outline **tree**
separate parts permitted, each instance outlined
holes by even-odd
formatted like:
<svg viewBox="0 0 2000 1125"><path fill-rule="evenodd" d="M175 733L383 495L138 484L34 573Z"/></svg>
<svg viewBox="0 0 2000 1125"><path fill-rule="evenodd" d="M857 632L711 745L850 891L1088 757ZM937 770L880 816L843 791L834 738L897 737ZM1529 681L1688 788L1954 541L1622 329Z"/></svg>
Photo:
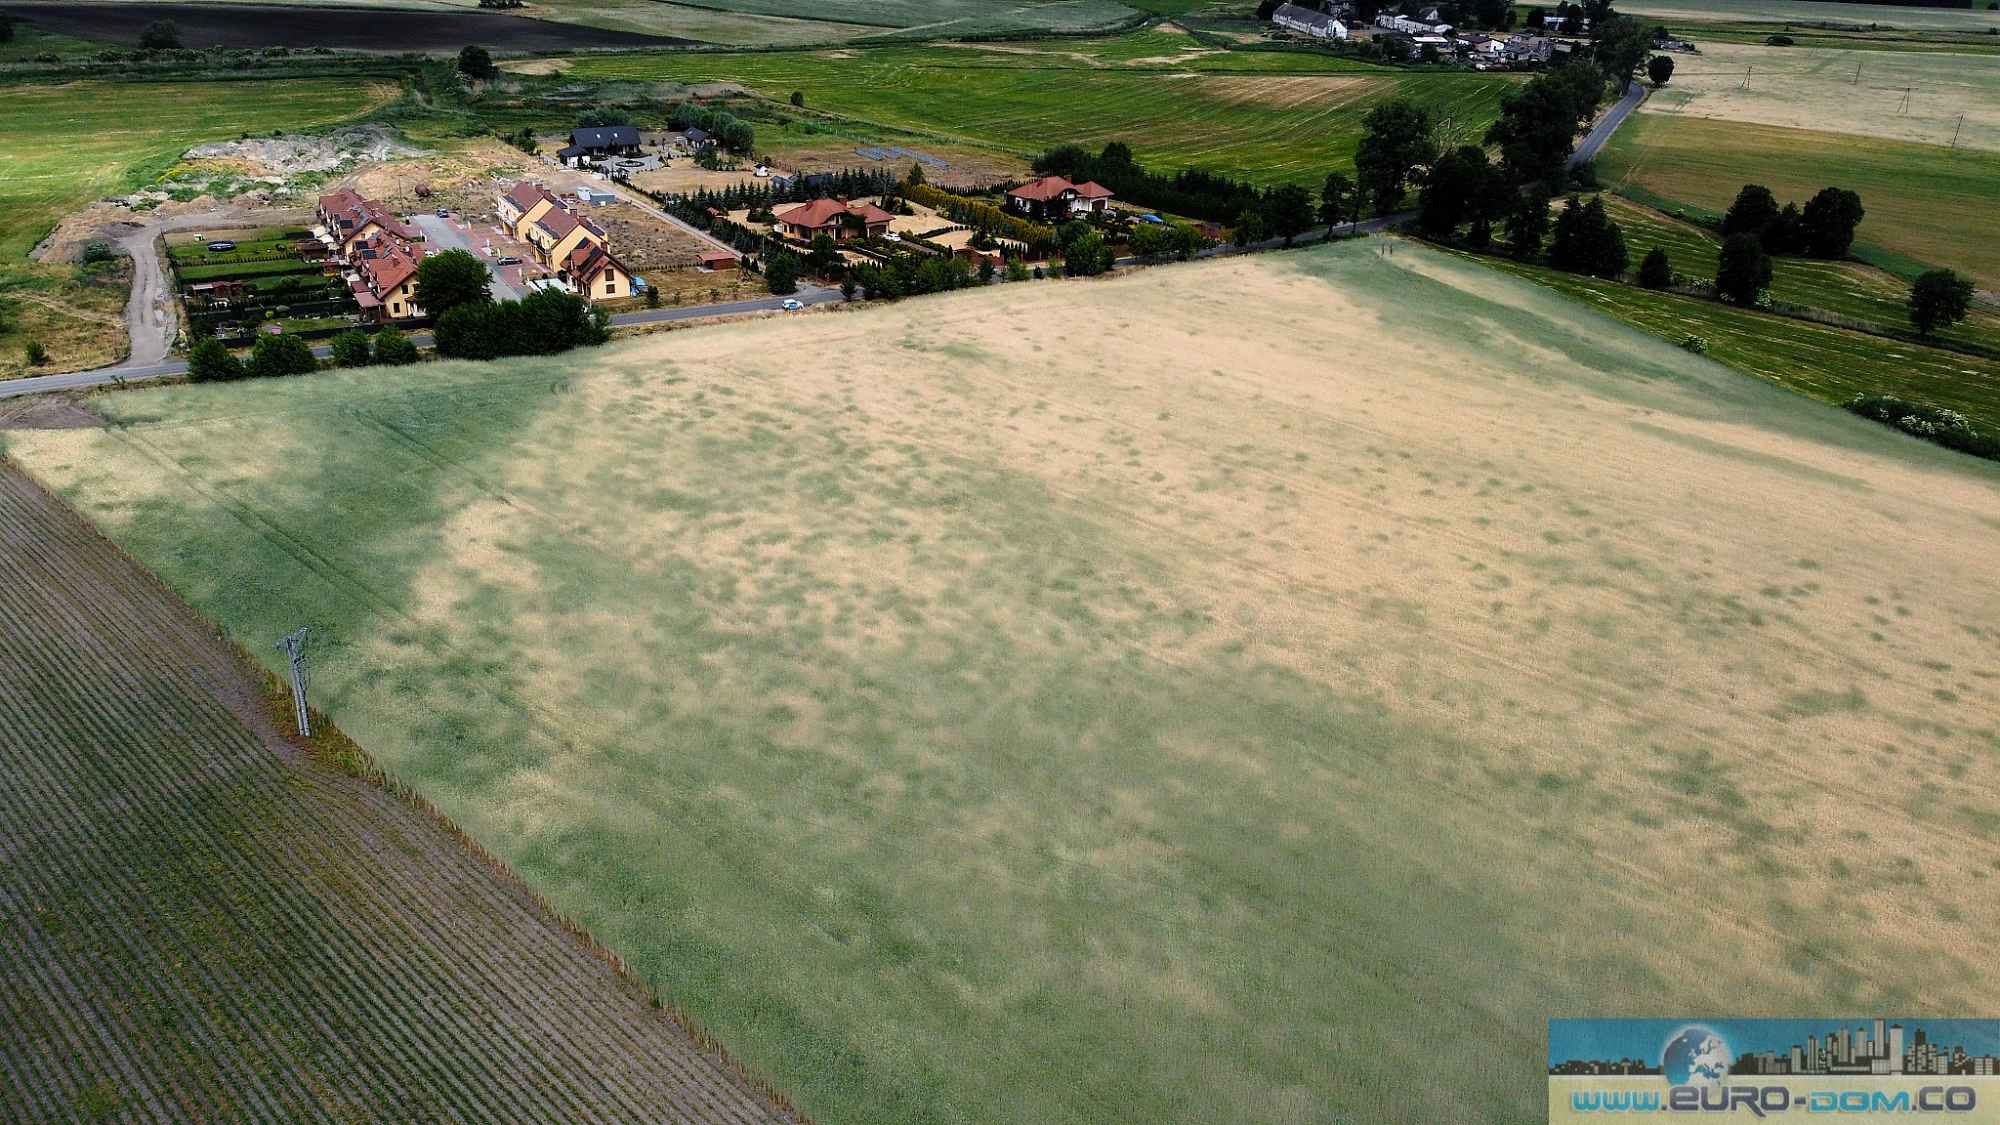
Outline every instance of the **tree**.
<svg viewBox="0 0 2000 1125"><path fill-rule="evenodd" d="M182 45L177 25L172 19L161 19L149 23L142 31L139 38L139 45L142 49L151 50L177 49Z"/></svg>
<svg viewBox="0 0 2000 1125"><path fill-rule="evenodd" d="M798 256L786 250L779 250L769 256L765 266L765 274L768 291L775 295L790 295L798 290L797 280L800 264Z"/></svg>
<svg viewBox="0 0 2000 1125"><path fill-rule="evenodd" d="M1289 246L1297 236L1310 228L1316 219L1313 199L1306 189L1296 184L1285 184L1271 190L1264 196L1263 207L1268 228Z"/></svg>
<svg viewBox="0 0 2000 1125"><path fill-rule="evenodd" d="M194 382L209 382L228 381L242 378L244 373L241 363L221 342L211 337L197 342L189 353L188 370L189 379Z"/></svg>
<svg viewBox="0 0 2000 1125"><path fill-rule="evenodd" d="M1435 159L1434 120L1430 112L1405 99L1398 98L1384 103L1371 110L1363 119L1364 134L1359 143L1355 158L1357 179L1379 215L1388 215L1400 201L1405 183L1413 169Z"/></svg>
<svg viewBox="0 0 2000 1125"><path fill-rule="evenodd" d="M451 249L425 258L416 272L415 302L432 317L439 317L462 305L491 303L490 276L484 262L470 252L462 249Z"/></svg>
<svg viewBox="0 0 2000 1125"><path fill-rule="evenodd" d="M1603 205L1601 196L1594 196L1584 207L1584 223L1588 241L1588 252L1585 271L1595 276L1614 280L1624 273L1629 263L1628 253L1621 229L1616 222L1610 219Z"/></svg>
<svg viewBox="0 0 2000 1125"><path fill-rule="evenodd" d="M1675 61L1670 55L1660 54L1649 59L1647 63L1648 78L1656 88L1667 85L1675 71Z"/></svg>
<svg viewBox="0 0 2000 1125"><path fill-rule="evenodd" d="M15 36L14 21L5 15L0 15L0 44L12 42Z"/></svg>
<svg viewBox="0 0 2000 1125"><path fill-rule="evenodd" d="M1761 238L1766 228L1779 216L1780 210L1772 192L1762 185L1745 184L1724 215L1720 229L1725 237L1737 234L1748 234Z"/></svg>
<svg viewBox="0 0 2000 1125"><path fill-rule="evenodd" d="M1487 30L1502 29L1506 24L1507 18L1511 13L1512 4L1508 0L1473 0L1472 9L1474 20L1483 28Z"/></svg>
<svg viewBox="0 0 2000 1125"><path fill-rule="evenodd" d="M1912 285L1908 300L1910 320L1920 334L1927 335L1939 328L1947 328L1965 318L1968 313L1973 292L1973 282L1948 269L1936 269L1921 274Z"/></svg>
<svg viewBox="0 0 2000 1125"><path fill-rule="evenodd" d="M260 377L274 377L309 373L317 369L317 362L308 343L297 336L261 334L253 346L248 366L249 374Z"/></svg>
<svg viewBox="0 0 2000 1125"><path fill-rule="evenodd" d="M1064 252L1064 270L1068 276L1095 276L1108 271L1113 263L1114 255L1099 233L1092 228L1067 243Z"/></svg>
<svg viewBox="0 0 2000 1125"><path fill-rule="evenodd" d="M468 45L463 47L458 56L457 67L460 72L468 77L478 80L488 80L498 75L498 71L486 49L478 45Z"/></svg>
<svg viewBox="0 0 2000 1125"><path fill-rule="evenodd" d="M1255 11L1256 18L1260 21L1269 21L1282 0L1260 0Z"/></svg>
<svg viewBox="0 0 2000 1125"><path fill-rule="evenodd" d="M373 344L373 358L378 365L405 365L416 362L418 358L417 348L404 333L393 327L385 327L377 335Z"/></svg>
<svg viewBox="0 0 2000 1125"><path fill-rule="evenodd" d="M1539 183L1558 187L1581 124L1593 115L1602 97L1603 79L1600 72L1587 64L1575 62L1530 81L1502 98L1501 112L1485 135L1485 143L1499 146L1505 175L1515 184Z"/></svg>
<svg viewBox="0 0 2000 1125"><path fill-rule="evenodd" d="M358 328L344 331L334 337L331 343L332 357L336 366L346 368L367 366L371 359L370 343L367 335Z"/></svg>
<svg viewBox="0 0 2000 1125"><path fill-rule="evenodd" d="M1767 253L1775 256L1797 253L1802 247L1802 215L1796 204L1788 202L1764 229L1760 236Z"/></svg>
<svg viewBox="0 0 2000 1125"><path fill-rule="evenodd" d="M1485 182L1491 174L1484 149L1467 144L1439 158L1430 168L1420 195L1419 227L1432 238L1450 238L1461 224L1483 217L1484 199L1489 193Z"/></svg>
<svg viewBox="0 0 2000 1125"><path fill-rule="evenodd" d="M1247 209L1238 218L1234 224L1233 241L1237 247L1247 247L1267 239L1268 233L1261 215L1257 210Z"/></svg>
<svg viewBox="0 0 2000 1125"><path fill-rule="evenodd" d="M1643 261L1639 273L1639 282L1643 287L1656 290L1669 288L1673 279L1670 261L1667 252L1657 245L1652 248Z"/></svg>
<svg viewBox="0 0 2000 1125"><path fill-rule="evenodd" d="M1852 191L1829 187L1816 194L1804 208L1799 227L1799 240L1805 253L1815 258L1838 259L1846 256L1854 239L1855 231L1865 214L1859 195Z"/></svg>
<svg viewBox="0 0 2000 1125"><path fill-rule="evenodd" d="M792 106L798 108L803 108L805 105L805 96L801 90L795 90L790 93L789 101Z"/></svg>
<svg viewBox="0 0 2000 1125"><path fill-rule="evenodd" d="M1349 177L1339 172L1327 173L1321 190L1318 212L1319 219L1327 224L1329 237L1337 225L1354 213L1354 187Z"/></svg>
<svg viewBox="0 0 2000 1125"><path fill-rule="evenodd" d="M839 288L844 301L851 302L854 298L858 287L851 272L842 278Z"/></svg>
<svg viewBox="0 0 2000 1125"><path fill-rule="evenodd" d="M1517 257L1531 259L1539 253L1548 235L1550 195L1547 191L1537 186L1519 195L1515 205L1508 217L1507 226L1509 247Z"/></svg>
<svg viewBox="0 0 2000 1125"><path fill-rule="evenodd" d="M926 183L926 176L921 162L913 162L905 181L906 185L922 185Z"/></svg>
<svg viewBox="0 0 2000 1125"><path fill-rule="evenodd" d="M819 234L813 238L810 249L805 259L806 267L812 275L822 277L830 275L841 260L836 243L829 235Z"/></svg>
<svg viewBox="0 0 2000 1125"><path fill-rule="evenodd" d="M1769 285L1772 277L1772 262L1759 236L1748 231L1729 235L1722 246L1715 285L1718 295L1740 305L1749 306L1755 303L1759 293Z"/></svg>
<svg viewBox="0 0 2000 1125"><path fill-rule="evenodd" d="M648 284L644 290L644 302L647 309L656 309L660 307L661 299L657 285Z"/></svg>
<svg viewBox="0 0 2000 1125"><path fill-rule="evenodd" d="M46 348L40 339L29 339L24 346L24 359L29 366L42 366L49 362L49 356Z"/></svg>
<svg viewBox="0 0 2000 1125"><path fill-rule="evenodd" d="M1612 15L1607 18L1592 20L1592 34L1595 58L1609 80L1617 85L1621 94L1629 90L1634 70L1647 58L1651 48L1651 36L1638 20L1623 15Z"/></svg>

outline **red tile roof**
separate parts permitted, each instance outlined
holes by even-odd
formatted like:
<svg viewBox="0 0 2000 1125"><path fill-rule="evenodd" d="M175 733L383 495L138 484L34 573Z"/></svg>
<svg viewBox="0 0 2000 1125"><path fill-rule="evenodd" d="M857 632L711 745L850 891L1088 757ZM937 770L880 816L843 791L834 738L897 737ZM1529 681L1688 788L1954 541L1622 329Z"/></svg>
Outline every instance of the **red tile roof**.
<svg viewBox="0 0 2000 1125"><path fill-rule="evenodd" d="M343 241L354 232L362 231L372 222L384 230L406 240L422 240L422 233L393 214L379 201L364 198L351 189L340 189L319 198L320 212L334 227L329 233L339 236Z"/></svg>
<svg viewBox="0 0 2000 1125"><path fill-rule="evenodd" d="M368 241L363 248L363 255L355 260L355 268L369 288L378 295L386 295L408 280L417 272L420 262L415 251L405 243L395 240L375 238Z"/></svg>
<svg viewBox="0 0 2000 1125"><path fill-rule="evenodd" d="M600 244L586 243L573 250L565 264L565 269L574 281L581 282L587 289L593 279L608 268L627 269Z"/></svg>
<svg viewBox="0 0 2000 1125"><path fill-rule="evenodd" d="M517 183L504 197L523 213L532 210L537 203L545 199L560 208L560 203L554 195L541 185L527 182Z"/></svg>
<svg viewBox="0 0 2000 1125"><path fill-rule="evenodd" d="M1093 181L1088 181L1081 184L1074 185L1079 196L1086 199L1111 198L1114 194L1111 190Z"/></svg>
<svg viewBox="0 0 2000 1125"><path fill-rule="evenodd" d="M861 203L848 203L830 198L820 198L787 211L777 216L779 222L789 226L810 230L820 230L842 221L846 214L856 215L867 226L886 224L893 221L894 216L873 204Z"/></svg>
<svg viewBox="0 0 2000 1125"><path fill-rule="evenodd" d="M1056 197L1065 191L1073 190L1077 187L1062 176L1050 175L1030 182L1007 192L1010 196L1038 202L1045 202Z"/></svg>
<svg viewBox="0 0 2000 1125"><path fill-rule="evenodd" d="M564 208L556 207L544 213L534 224L552 237L558 240L566 237L581 224L575 216Z"/></svg>

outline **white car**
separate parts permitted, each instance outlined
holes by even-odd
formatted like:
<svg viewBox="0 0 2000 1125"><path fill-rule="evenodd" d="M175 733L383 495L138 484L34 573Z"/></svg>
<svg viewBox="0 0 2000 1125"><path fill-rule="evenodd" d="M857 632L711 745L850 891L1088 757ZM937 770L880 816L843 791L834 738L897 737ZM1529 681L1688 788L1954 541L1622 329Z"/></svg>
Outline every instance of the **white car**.
<svg viewBox="0 0 2000 1125"><path fill-rule="evenodd" d="M781 308L787 311L796 311L801 310L805 307L802 301L795 298L788 298L781 303Z"/></svg>
<svg viewBox="0 0 2000 1125"><path fill-rule="evenodd" d="M902 239L899 233L892 231L886 231L883 236L886 241L895 242L900 242Z"/></svg>

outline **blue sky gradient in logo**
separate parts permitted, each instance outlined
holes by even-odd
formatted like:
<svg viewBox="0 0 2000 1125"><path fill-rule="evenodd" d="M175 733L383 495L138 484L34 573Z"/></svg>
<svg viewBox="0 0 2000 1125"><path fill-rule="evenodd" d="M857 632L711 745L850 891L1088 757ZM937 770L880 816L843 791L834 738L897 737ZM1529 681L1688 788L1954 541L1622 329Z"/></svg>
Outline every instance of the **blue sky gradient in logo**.
<svg viewBox="0 0 2000 1125"><path fill-rule="evenodd" d="M1765 1051L1783 1054L1794 1044L1804 1044L1808 1035L1825 1038L1830 1031L1872 1027L1876 1018L1906 1028L1906 1042L1914 1042L1914 1030L1925 1029L1931 1042L1949 1046L1963 1045L1971 1055L2000 1055L2000 1019L1944 1019L1903 1016L1850 1016L1800 1019L1553 1019L1549 1021L1549 1067L1575 1060L1611 1060L1636 1057L1650 1066L1658 1066L1665 1043L1692 1024L1707 1027L1722 1037L1735 1057Z"/></svg>

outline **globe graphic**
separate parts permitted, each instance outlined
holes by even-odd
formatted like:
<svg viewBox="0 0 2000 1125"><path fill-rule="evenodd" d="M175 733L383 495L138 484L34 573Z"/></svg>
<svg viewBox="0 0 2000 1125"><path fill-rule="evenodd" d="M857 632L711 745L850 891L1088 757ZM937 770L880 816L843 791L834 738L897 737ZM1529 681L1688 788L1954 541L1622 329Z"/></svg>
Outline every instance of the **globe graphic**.
<svg viewBox="0 0 2000 1125"><path fill-rule="evenodd" d="M1707 1027L1692 1026L1682 1030L1665 1045L1661 1060L1662 1070L1667 1080L1674 1085L1714 1085L1725 1081L1734 1058L1722 1037Z"/></svg>

